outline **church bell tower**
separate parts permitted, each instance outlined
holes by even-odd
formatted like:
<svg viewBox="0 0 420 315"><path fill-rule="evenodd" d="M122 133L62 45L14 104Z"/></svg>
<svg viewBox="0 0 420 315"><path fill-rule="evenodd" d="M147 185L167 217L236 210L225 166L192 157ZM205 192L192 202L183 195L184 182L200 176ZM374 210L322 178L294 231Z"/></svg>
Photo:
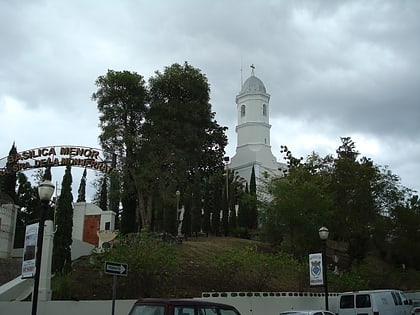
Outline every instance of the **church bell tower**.
<svg viewBox="0 0 420 315"><path fill-rule="evenodd" d="M251 76L243 83L240 93L236 96L237 116L237 127L236 125L237 141L236 153L232 158L229 167L234 170L249 183L253 166L257 178L263 176L265 172L268 174L278 174L280 166L276 158L271 151L270 139L269 108L270 94L266 93L266 88L261 80L255 76L254 71L255 67L251 65Z"/></svg>

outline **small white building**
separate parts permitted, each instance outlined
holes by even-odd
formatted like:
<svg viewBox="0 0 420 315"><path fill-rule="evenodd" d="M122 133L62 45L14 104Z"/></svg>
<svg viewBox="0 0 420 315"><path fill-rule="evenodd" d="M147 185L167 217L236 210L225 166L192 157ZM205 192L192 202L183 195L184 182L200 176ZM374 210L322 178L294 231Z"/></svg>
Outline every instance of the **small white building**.
<svg viewBox="0 0 420 315"><path fill-rule="evenodd" d="M73 229L72 236L73 240L79 240L94 245L98 247L102 247L102 243L98 236L98 231L108 230L111 231L115 229L115 212L111 211L104 211L95 204L83 202L77 202L74 204L73 217Z"/></svg>

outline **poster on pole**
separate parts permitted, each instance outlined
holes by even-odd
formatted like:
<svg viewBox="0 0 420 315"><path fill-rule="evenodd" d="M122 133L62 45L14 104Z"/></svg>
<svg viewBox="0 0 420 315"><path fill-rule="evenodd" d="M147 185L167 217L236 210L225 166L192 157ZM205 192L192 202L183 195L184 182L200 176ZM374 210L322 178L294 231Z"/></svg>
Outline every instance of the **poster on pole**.
<svg viewBox="0 0 420 315"><path fill-rule="evenodd" d="M21 275L22 279L29 278L33 278L35 274L36 268L36 251L39 223L35 223L27 226L26 225L25 238L23 256L22 269L22 273Z"/></svg>
<svg viewBox="0 0 420 315"><path fill-rule="evenodd" d="M310 285L311 287L320 286L324 286L323 275L322 253L311 253L313 254L309 254L309 265L310 281Z"/></svg>

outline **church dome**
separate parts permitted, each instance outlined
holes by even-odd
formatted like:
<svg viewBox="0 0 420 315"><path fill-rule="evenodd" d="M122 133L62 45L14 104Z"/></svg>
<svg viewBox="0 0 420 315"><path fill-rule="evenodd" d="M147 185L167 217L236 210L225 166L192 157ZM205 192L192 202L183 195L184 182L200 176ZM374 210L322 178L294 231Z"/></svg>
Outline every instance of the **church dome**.
<svg viewBox="0 0 420 315"><path fill-rule="evenodd" d="M258 92L262 93L266 93L266 89L263 83L260 79L253 75L250 76L244 83L241 90L241 93L258 93Z"/></svg>

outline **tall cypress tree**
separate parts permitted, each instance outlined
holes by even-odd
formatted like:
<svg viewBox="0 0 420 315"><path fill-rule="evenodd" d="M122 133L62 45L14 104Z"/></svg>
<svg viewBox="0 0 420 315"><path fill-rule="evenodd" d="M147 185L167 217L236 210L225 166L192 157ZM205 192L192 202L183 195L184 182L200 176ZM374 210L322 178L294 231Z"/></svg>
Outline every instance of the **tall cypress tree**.
<svg viewBox="0 0 420 315"><path fill-rule="evenodd" d="M257 228L258 224L258 219L257 198L257 191L256 182L255 169L253 165L250 181L250 194L252 202L251 203L249 211L250 217L250 228Z"/></svg>
<svg viewBox="0 0 420 315"><path fill-rule="evenodd" d="M86 182L87 172L86 167L83 173L81 181L79 187L78 191L78 195L77 202L86 202Z"/></svg>
<svg viewBox="0 0 420 315"><path fill-rule="evenodd" d="M107 211L108 200L107 195L108 197L108 190L107 177L104 175L101 179L100 197L99 202L99 206L103 211Z"/></svg>
<svg viewBox="0 0 420 315"><path fill-rule="evenodd" d="M6 175L0 177L0 191L8 195L12 199L15 204L17 204L16 183L17 183L16 170L15 166L17 165L16 157L17 151L16 147L14 142L8 154L8 159L6 165L6 169L7 171Z"/></svg>
<svg viewBox="0 0 420 315"><path fill-rule="evenodd" d="M121 200L120 191L120 181L119 172L116 170L117 166L117 155L113 153L112 158L112 166L114 170L110 175L109 178L109 189L108 200L109 210L114 211L116 215L115 218L115 227L116 229L120 229L119 225L120 225L119 219L120 215L120 198Z"/></svg>
<svg viewBox="0 0 420 315"><path fill-rule="evenodd" d="M53 272L65 274L71 271L71 251L72 239L73 217L73 208L72 204L73 198L71 188L72 183L71 166L67 165L63 179L61 189L61 193L58 199L56 219L57 230L54 237L53 256L52 268Z"/></svg>

